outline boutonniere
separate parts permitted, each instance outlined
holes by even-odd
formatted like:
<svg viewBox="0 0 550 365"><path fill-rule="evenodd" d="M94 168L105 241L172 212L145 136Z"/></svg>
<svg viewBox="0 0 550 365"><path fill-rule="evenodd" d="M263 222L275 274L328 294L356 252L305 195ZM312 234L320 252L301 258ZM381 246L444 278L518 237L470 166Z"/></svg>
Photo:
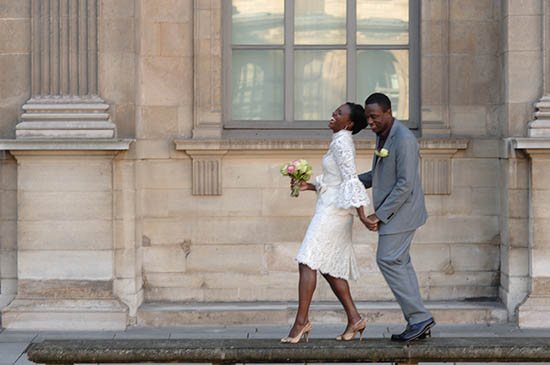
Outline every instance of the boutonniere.
<svg viewBox="0 0 550 365"><path fill-rule="evenodd" d="M389 155L389 151L387 149L383 148L379 151L375 151L376 156L381 157L379 158L384 158L388 156Z"/></svg>

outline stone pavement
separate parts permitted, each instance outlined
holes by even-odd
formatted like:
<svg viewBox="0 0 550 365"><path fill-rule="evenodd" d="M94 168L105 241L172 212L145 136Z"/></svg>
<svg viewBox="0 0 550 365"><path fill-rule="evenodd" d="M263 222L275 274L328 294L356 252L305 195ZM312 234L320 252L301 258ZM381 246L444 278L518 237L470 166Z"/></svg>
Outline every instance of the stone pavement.
<svg viewBox="0 0 550 365"><path fill-rule="evenodd" d="M182 339L249 338L272 338L276 341L287 334L290 326L249 326L196 326L174 327L135 327L122 331L41 332L9 330L5 329L0 332L0 365L13 364L19 365L33 364L26 359L26 350L31 343L41 342L46 339ZM433 337L546 337L550 340L550 329L520 329L516 326L511 324L496 324L492 325L438 325L432 331ZM314 325L311 335L312 338L331 338L343 331L344 325L326 324L328 325ZM379 325L368 326L364 337L390 338L391 333L400 332L403 327L394 325L389 326Z"/></svg>

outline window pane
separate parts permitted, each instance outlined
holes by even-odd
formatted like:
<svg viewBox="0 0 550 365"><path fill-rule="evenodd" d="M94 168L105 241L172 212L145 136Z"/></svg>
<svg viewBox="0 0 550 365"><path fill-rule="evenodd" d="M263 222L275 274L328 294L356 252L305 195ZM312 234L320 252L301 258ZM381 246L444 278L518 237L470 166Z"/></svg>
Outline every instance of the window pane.
<svg viewBox="0 0 550 365"><path fill-rule="evenodd" d="M366 44L375 45L379 44L404 45L408 44L409 40L408 30L409 22L409 7L408 0L357 0L357 44Z"/></svg>
<svg viewBox="0 0 550 365"><path fill-rule="evenodd" d="M340 105L346 101L346 50L334 50L330 51L295 51L295 92L294 97L295 109L294 116L296 120L329 120L333 111Z"/></svg>
<svg viewBox="0 0 550 365"><path fill-rule="evenodd" d="M232 120L284 120L284 56L282 50L234 50L232 58Z"/></svg>
<svg viewBox="0 0 550 365"><path fill-rule="evenodd" d="M248 44L284 44L284 0L232 0L232 42L237 45Z"/></svg>
<svg viewBox="0 0 550 365"><path fill-rule="evenodd" d="M346 0L295 0L295 44L346 44Z"/></svg>
<svg viewBox="0 0 550 365"><path fill-rule="evenodd" d="M357 96L358 100L363 101L373 92L380 92L385 94L391 99L393 115L398 119L403 120L409 120L409 59L407 50L368 50L357 52Z"/></svg>

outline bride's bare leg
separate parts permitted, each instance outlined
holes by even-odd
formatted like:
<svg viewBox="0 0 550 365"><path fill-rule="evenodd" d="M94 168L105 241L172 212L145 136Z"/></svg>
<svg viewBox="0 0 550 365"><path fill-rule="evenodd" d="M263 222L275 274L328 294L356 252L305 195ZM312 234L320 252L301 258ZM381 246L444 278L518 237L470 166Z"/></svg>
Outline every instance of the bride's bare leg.
<svg viewBox="0 0 550 365"><path fill-rule="evenodd" d="M356 307L352 298L347 280L339 278L336 278L327 274L323 274L323 275L330 285L332 290L339 300L343 306L346 313L348 322L347 326L346 331L352 326L360 320L360 315Z"/></svg>
<svg viewBox="0 0 550 365"><path fill-rule="evenodd" d="M299 301L297 315L293 326L289 334L289 337L297 336L308 321L308 316L311 300L316 287L317 272L306 265L302 264L299 264Z"/></svg>

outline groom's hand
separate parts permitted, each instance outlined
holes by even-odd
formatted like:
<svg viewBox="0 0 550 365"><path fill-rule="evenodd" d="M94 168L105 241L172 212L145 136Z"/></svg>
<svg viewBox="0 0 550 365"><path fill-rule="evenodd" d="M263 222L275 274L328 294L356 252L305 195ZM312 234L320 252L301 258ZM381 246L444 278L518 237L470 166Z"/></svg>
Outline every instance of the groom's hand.
<svg viewBox="0 0 550 365"><path fill-rule="evenodd" d="M375 214L371 214L365 219L364 223L367 227L370 230L374 232L378 231L378 228L380 220Z"/></svg>

